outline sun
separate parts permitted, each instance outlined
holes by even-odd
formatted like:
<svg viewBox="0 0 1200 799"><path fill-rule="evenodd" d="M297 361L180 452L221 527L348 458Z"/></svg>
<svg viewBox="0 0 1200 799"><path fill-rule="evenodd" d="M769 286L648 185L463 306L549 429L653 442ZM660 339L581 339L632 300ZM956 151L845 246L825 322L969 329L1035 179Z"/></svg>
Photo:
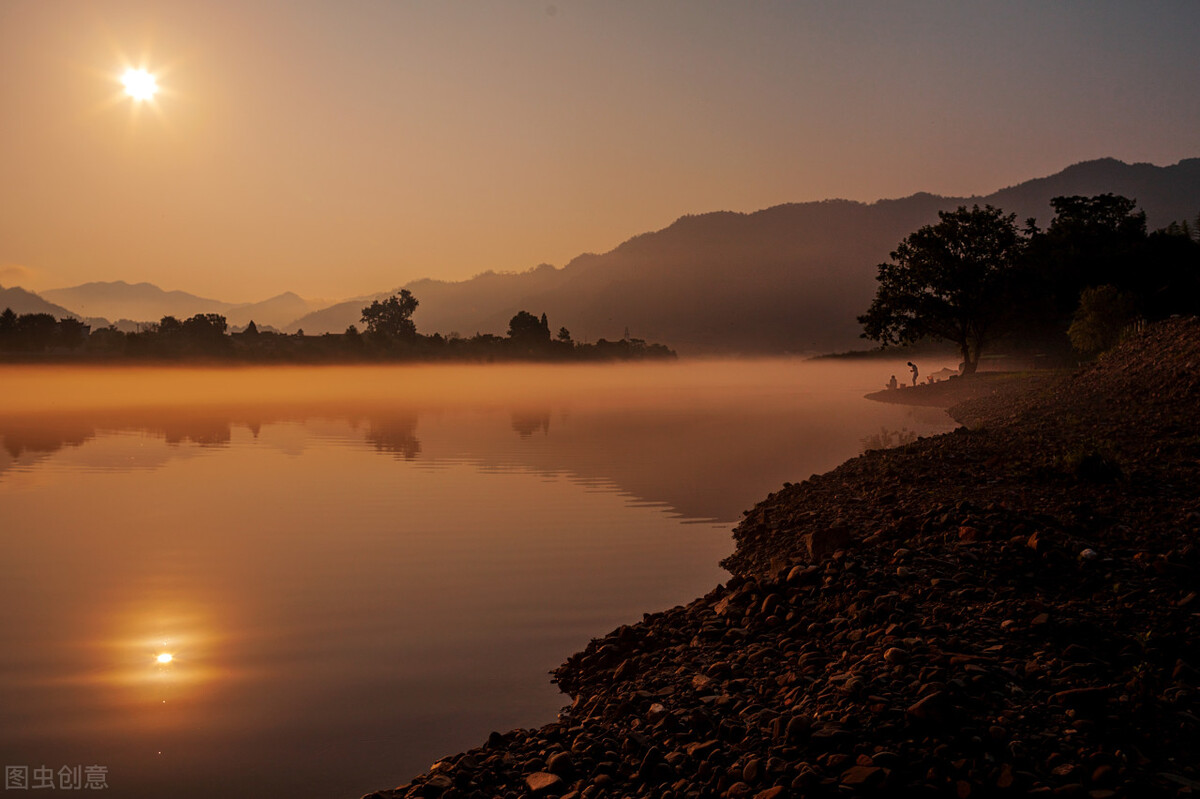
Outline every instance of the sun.
<svg viewBox="0 0 1200 799"><path fill-rule="evenodd" d="M156 77L152 74L143 69L128 68L121 79L126 94L137 101L151 101L159 89Z"/></svg>
<svg viewBox="0 0 1200 799"><path fill-rule="evenodd" d="M156 661L160 664L167 664L173 662L173 655L169 653L161 653L156 656Z"/></svg>

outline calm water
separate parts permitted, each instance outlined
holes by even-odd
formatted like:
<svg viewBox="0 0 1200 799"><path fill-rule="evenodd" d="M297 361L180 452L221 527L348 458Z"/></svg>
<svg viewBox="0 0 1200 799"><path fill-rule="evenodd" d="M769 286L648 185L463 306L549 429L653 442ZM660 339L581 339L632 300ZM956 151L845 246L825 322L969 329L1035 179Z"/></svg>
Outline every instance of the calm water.
<svg viewBox="0 0 1200 799"><path fill-rule="evenodd" d="M101 766L111 797L242 796L350 797L402 783L440 757L481 743L491 730L545 724L565 702L546 674L591 638L649 612L691 600L725 578L716 562L731 551L730 529L743 510L782 484L831 468L869 445L952 428L942 412L876 404L860 399L903 365L821 366L789 361L609 367L411 367L97 370L0 367L0 564L0 760L28 768L29 783L70 790L76 766Z"/></svg>

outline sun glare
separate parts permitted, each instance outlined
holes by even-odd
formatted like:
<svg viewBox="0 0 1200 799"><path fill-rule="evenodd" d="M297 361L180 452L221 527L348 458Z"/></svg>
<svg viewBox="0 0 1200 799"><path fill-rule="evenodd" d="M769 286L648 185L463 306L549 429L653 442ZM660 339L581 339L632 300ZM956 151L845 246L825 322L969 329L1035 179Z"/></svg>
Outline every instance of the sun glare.
<svg viewBox="0 0 1200 799"><path fill-rule="evenodd" d="M173 658L173 655L169 653L161 653L156 656L156 661L160 664L166 664L172 662Z"/></svg>
<svg viewBox="0 0 1200 799"><path fill-rule="evenodd" d="M158 90L157 78L143 69L135 69L131 68L126 70L122 78L122 82L126 94L138 101L145 101L153 99Z"/></svg>

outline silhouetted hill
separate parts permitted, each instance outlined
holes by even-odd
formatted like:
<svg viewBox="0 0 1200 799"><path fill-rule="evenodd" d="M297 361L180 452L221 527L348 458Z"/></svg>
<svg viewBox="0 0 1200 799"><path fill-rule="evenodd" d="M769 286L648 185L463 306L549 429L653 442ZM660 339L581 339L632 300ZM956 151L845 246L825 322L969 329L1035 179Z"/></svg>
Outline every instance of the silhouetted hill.
<svg viewBox="0 0 1200 799"><path fill-rule="evenodd" d="M42 293L45 297L68 306L87 316L115 319L124 318L141 321L156 321L167 315L185 318L198 313L223 313L229 305L218 300L200 297L183 291L167 291L147 282L132 284L122 281L91 282L72 287L48 290Z"/></svg>
<svg viewBox="0 0 1200 799"><path fill-rule="evenodd" d="M1032 180L996 192L986 198L986 202L1018 214L1019 222L1030 216L1036 217L1044 229L1052 215L1049 198L1064 195L1091 195L1111 193L1135 199L1148 216L1148 227L1152 230L1183 219L1194 221L1200 210L1200 158L1185 159L1172 166L1161 167L1146 163L1126 164L1110 157L1076 164L1052 176Z"/></svg>
<svg viewBox="0 0 1200 799"><path fill-rule="evenodd" d="M124 281L94 282L43 292L44 296L75 309L84 316L152 322L169 315L183 319L202 313L218 313L226 316L231 325L245 325L252 319L260 323L279 327L312 309L308 302L291 291L260 302L235 304L178 291L166 291L151 283L130 284Z"/></svg>
<svg viewBox="0 0 1200 799"><path fill-rule="evenodd" d="M291 321L311 311L313 306L306 300L293 292L287 292L263 301L230 306L225 313L230 325L244 326L253 320L260 327L264 325L281 328Z"/></svg>
<svg viewBox="0 0 1200 799"><path fill-rule="evenodd" d="M413 317L420 331L427 332L458 333L465 337L487 332L504 333L511 318L518 308L496 323L497 308L510 308L529 295L558 285L562 271L548 264L542 264L529 271L518 273L485 272L467 281L453 282L431 279L421 279L405 285L421 303ZM390 291L351 299L305 315L285 327L286 331L293 333L301 329L310 334L344 331L351 324L360 326L361 309L374 300L386 298L401 288Z"/></svg>
<svg viewBox="0 0 1200 799"><path fill-rule="evenodd" d="M779 206L751 214L721 212L685 217L664 230L635 237L605 255L584 255L565 266L559 285L531 293L518 304L548 313L553 324L569 324L576 338L620 338L627 327L633 337L672 342L690 351L791 351L827 348L858 337L855 315L873 290L874 263L897 243L892 231L912 229L936 213L934 198L917 197L907 201L869 206L844 200ZM510 310L505 307L480 324L485 328L506 322Z"/></svg>
<svg viewBox="0 0 1200 799"><path fill-rule="evenodd" d="M0 285L0 312L9 307L17 315L39 313L48 313L59 319L66 317L80 319L79 315L61 306L47 300L38 294L31 292L19 287L6 288Z"/></svg>
<svg viewBox="0 0 1200 799"><path fill-rule="evenodd" d="M1044 228L1052 217L1050 198L1061 195L1115 193L1134 198L1147 213L1151 229L1182 219L1194 219L1200 210L1200 159L1188 159L1168 168L1104 159L1077 164L1061 172L978 197L943 197L926 193L868 204L843 200L781 205L753 213L717 212L684 217L662 230L635 236L608 253L580 255L560 270L544 265L527 272L511 274L486 273L459 283L423 280L405 285L422 302L413 318L422 332L503 332L516 311L547 312L553 330L566 325L578 341L630 336L669 343L682 352L778 352L846 349L862 345L855 317L866 310L874 294L876 268L905 235L936 220L936 212L971 203L989 203L1016 214L1021 221L1034 216ZM287 326L289 331L301 326L307 333L338 332L357 322L367 298L330 307Z"/></svg>
<svg viewBox="0 0 1200 799"><path fill-rule="evenodd" d="M281 326L286 333L294 333L301 329L307 334L342 333L351 324L361 327L361 309L377 299L383 299L400 290L398 289L354 298L337 303L293 319L290 323Z"/></svg>

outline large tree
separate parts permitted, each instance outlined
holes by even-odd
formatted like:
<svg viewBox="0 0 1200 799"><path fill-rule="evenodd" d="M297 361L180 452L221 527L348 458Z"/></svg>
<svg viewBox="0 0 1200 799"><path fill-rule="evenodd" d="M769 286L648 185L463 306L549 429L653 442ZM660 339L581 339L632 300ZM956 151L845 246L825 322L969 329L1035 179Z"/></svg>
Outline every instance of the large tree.
<svg viewBox="0 0 1200 799"><path fill-rule="evenodd" d="M361 320L366 326L368 333L401 339L411 339L416 337L416 327L411 318L419 303L409 290L401 289L398 294L392 296L383 301L374 301L362 310Z"/></svg>
<svg viewBox="0 0 1200 799"><path fill-rule="evenodd" d="M977 204L968 210L964 205L952 212L939 212L939 223L923 227L906 237L891 254L891 262L878 265L878 292L867 313L858 318L864 329L864 337L886 344L911 343L922 339L947 340L959 345L966 374L976 371L979 357L1008 315L1007 278L1026 241L1016 227L1015 214L1007 214L989 205L981 209Z"/></svg>
<svg viewBox="0 0 1200 799"><path fill-rule="evenodd" d="M547 317L543 312L541 319L526 311L522 310L512 317L509 324L508 335L511 340L533 345L549 342L551 338Z"/></svg>

